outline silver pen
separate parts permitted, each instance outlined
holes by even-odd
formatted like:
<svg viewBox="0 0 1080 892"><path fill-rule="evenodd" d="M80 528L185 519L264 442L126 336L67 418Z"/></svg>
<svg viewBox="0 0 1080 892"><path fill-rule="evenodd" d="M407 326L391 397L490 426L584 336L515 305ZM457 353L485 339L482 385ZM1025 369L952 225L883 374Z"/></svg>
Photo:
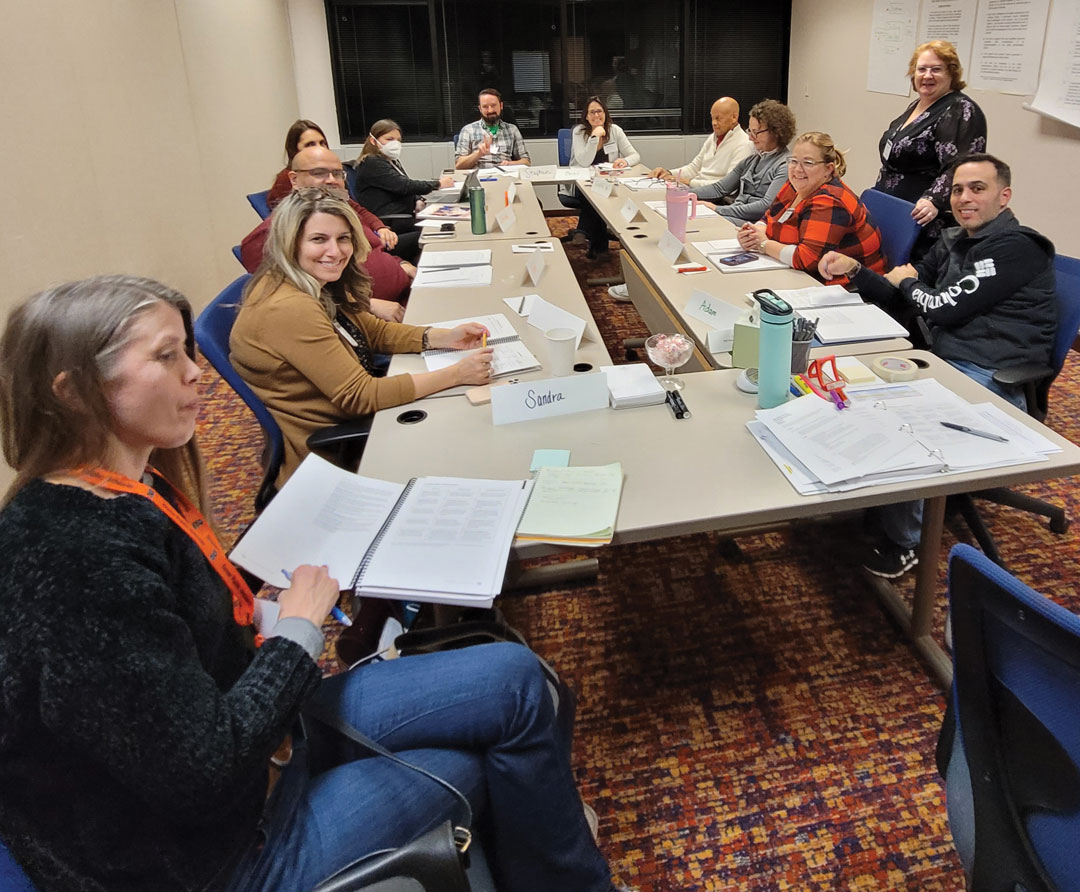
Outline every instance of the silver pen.
<svg viewBox="0 0 1080 892"><path fill-rule="evenodd" d="M984 431L953 423L943 421L938 423L947 428L972 435L999 442L1009 442L1008 438L993 433Z"/></svg>

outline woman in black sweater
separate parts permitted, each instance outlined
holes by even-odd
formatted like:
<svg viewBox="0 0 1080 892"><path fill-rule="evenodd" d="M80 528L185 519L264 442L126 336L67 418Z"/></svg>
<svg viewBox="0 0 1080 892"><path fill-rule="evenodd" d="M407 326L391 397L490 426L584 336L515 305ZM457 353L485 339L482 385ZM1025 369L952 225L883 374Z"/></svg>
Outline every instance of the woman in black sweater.
<svg viewBox="0 0 1080 892"><path fill-rule="evenodd" d="M426 779L381 757L341 763L317 774L306 760L306 743L294 733L301 706L311 698L404 757L449 780L488 815L496 880L505 890L610 889L609 873L589 834L567 760L566 742L555 738L552 701L534 656L526 648L501 644L388 661L320 681L321 624L338 598L338 582L317 566L295 567L291 587L280 594L277 625L255 633L252 596L200 512L205 490L193 438L198 404L190 305L181 295L151 280L111 275L40 292L10 314L0 346L0 407L5 458L18 473L0 517L0 838L42 892L306 890L366 853L405 843L458 811L454 798Z"/></svg>

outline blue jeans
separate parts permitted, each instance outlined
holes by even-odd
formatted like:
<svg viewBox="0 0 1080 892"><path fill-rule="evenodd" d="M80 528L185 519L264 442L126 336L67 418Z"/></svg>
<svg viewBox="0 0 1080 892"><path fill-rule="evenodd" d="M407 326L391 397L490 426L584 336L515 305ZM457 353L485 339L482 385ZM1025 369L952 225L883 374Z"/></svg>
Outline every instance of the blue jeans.
<svg viewBox="0 0 1080 892"><path fill-rule="evenodd" d="M868 514L872 516L888 539L901 548L915 549L920 542L923 505L922 499L868 509ZM1024 411L1028 408L1024 391L1018 388L1005 388L993 380L994 371L965 360L946 360L951 365L986 388Z"/></svg>
<svg viewBox="0 0 1080 892"><path fill-rule="evenodd" d="M562 741L556 737L552 697L534 654L519 645L501 643L387 661L325 679L313 697L333 708L354 727L410 762L424 767L456 786L469 800L477 814L485 811L486 851L500 892L549 892L556 889L608 892L611 875L590 834ZM301 766L289 765L268 804L262 852L252 851L235 874L228 892L305 891L360 857L377 850L399 846L447 819L460 819L460 804L438 785L415 772L377 756L350 761L311 777Z"/></svg>

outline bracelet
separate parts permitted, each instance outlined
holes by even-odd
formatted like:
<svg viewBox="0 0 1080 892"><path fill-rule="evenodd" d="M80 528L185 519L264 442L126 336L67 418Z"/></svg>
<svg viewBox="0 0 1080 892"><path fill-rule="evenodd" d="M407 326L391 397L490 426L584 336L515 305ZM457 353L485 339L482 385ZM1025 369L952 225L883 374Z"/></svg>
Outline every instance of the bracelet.
<svg viewBox="0 0 1080 892"><path fill-rule="evenodd" d="M856 260L854 261L855 265L846 275L850 278L852 278L859 273L862 268L862 263Z"/></svg>
<svg viewBox="0 0 1080 892"><path fill-rule="evenodd" d="M429 337L430 327L423 329L422 338L422 351L426 351L430 349Z"/></svg>
<svg viewBox="0 0 1080 892"><path fill-rule="evenodd" d="M766 239L760 242L756 250L761 253L765 253L766 244L768 240Z"/></svg>

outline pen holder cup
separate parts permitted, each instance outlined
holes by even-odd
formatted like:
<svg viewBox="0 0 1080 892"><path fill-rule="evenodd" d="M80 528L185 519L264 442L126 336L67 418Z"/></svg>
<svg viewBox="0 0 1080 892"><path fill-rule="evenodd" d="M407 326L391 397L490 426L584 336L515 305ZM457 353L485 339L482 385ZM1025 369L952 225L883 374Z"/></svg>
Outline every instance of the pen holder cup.
<svg viewBox="0 0 1080 892"><path fill-rule="evenodd" d="M812 343L812 340L798 341L793 340L791 346L791 374L805 374L809 364L809 355Z"/></svg>

